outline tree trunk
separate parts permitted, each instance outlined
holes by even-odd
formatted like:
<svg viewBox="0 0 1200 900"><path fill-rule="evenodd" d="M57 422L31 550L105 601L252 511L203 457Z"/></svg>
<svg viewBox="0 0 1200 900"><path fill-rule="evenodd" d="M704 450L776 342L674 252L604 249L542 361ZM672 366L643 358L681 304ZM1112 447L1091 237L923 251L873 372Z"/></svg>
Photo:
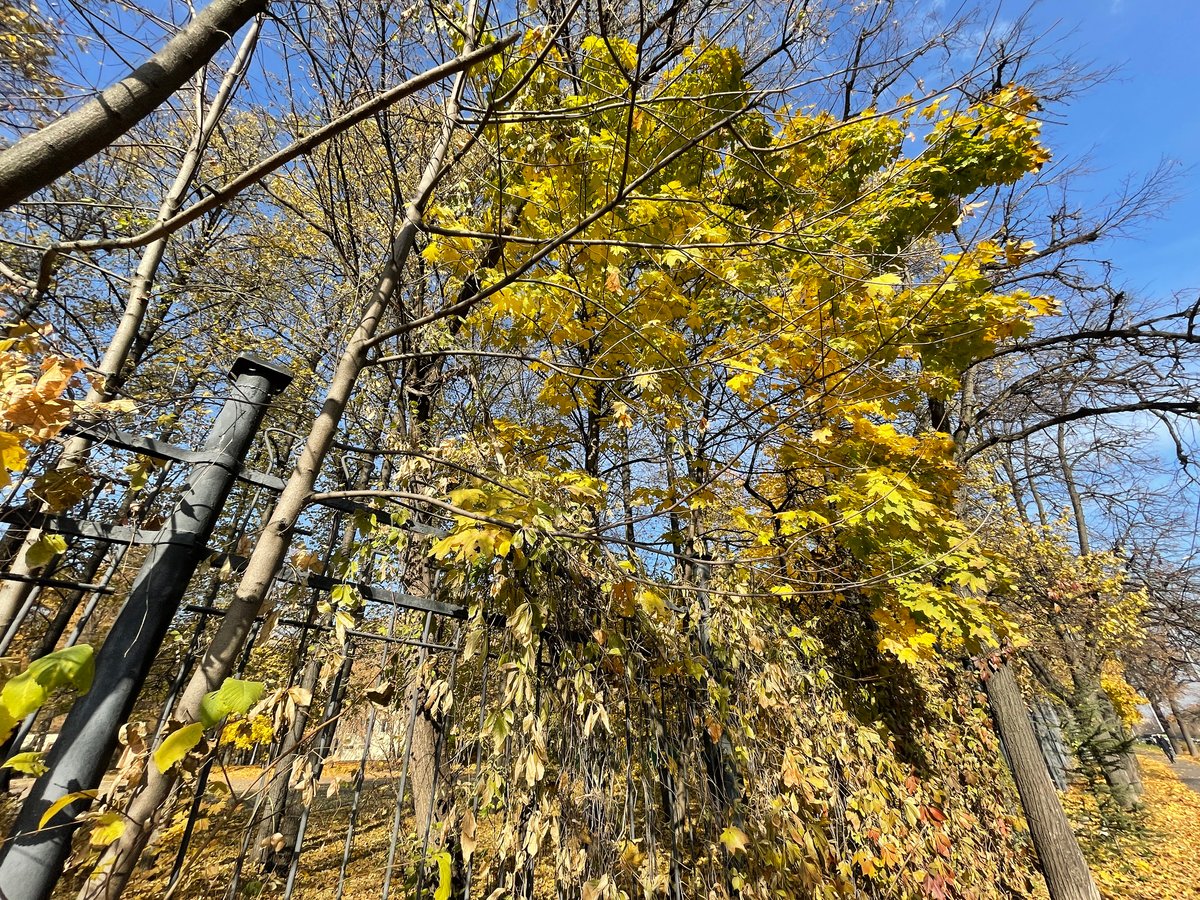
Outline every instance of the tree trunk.
<svg viewBox="0 0 1200 900"><path fill-rule="evenodd" d="M1051 705L1043 701L1034 703L1030 711L1036 737L1043 752L1043 756L1053 783L1058 790L1065 791L1068 786L1068 757L1064 751L1063 740L1056 713Z"/></svg>
<svg viewBox="0 0 1200 900"><path fill-rule="evenodd" d="M164 236L148 245L142 253L133 277L123 314L97 368L100 383L89 388L85 401L92 403L111 401L138 361L133 351L150 305L151 291L166 250L168 238ZM178 211L199 168L204 148L217 126L234 87L256 44L259 29L256 23L243 39L233 63L225 75L206 114L196 124L196 129L171 187L160 205L157 222L164 222ZM25 602L34 583L14 580L0 584L0 634L6 632ZM9 566L10 573L34 579L42 573L44 566L31 566L26 559L27 552L43 535L42 529L30 528L25 535ZM58 470L67 471L84 464L92 443L88 437L76 436L67 441L57 466ZM2 184L4 156L0 154L0 184Z"/></svg>
<svg viewBox="0 0 1200 900"><path fill-rule="evenodd" d="M1051 900L1100 900L1100 895L1053 784L1034 731L1020 687L1008 662L1001 658L995 666L989 666L982 674L990 712L999 734ZM955 459L962 464L968 431L961 426L955 432ZM1044 524L1045 509L1027 465L1029 488ZM964 392L962 407L963 423L969 421L974 399Z"/></svg>
<svg viewBox="0 0 1200 900"><path fill-rule="evenodd" d="M1032 841L1041 865L1051 900L1100 900L1100 895L1053 786L1039 747L1017 682L1009 664L1002 662L988 673L984 683L992 714L999 733L1028 823Z"/></svg>
<svg viewBox="0 0 1200 900"><path fill-rule="evenodd" d="M303 737L311 705L297 708L291 727L283 737L273 775L269 785L263 816L257 834L261 862L264 869L279 874L286 874L294 851L294 840L289 842L288 837L294 838L295 828L286 828L284 820L287 810L292 767L297 757L295 752ZM313 655L308 662L302 674L299 686L313 696L321 668L321 659ZM275 833L284 833L284 845L277 849L272 845L271 838Z"/></svg>
<svg viewBox="0 0 1200 900"><path fill-rule="evenodd" d="M1112 703L1111 699L1103 688L1097 688L1097 699L1110 746L1116 748L1113 754L1113 761L1121 770L1128 787L1128 795L1121 804L1125 808L1132 808L1136 806L1144 791L1137 757L1132 748L1133 740Z"/></svg>
<svg viewBox="0 0 1200 900"><path fill-rule="evenodd" d="M444 818L446 810L437 801L437 790L439 783L446 781L447 773L438 771L439 763L439 746L442 734L442 725L435 721L424 708L425 691L420 681L421 676L418 670L409 689L418 692L418 701L410 751L409 773L413 797L415 831L418 844L424 847L429 840L440 840L437 833L430 827Z"/></svg>
<svg viewBox="0 0 1200 900"><path fill-rule="evenodd" d="M390 308L421 223L422 214L440 175L457 119L466 76L458 74L444 113L446 124L430 156L368 304L346 346L330 382L326 400L305 441L304 448L249 559L235 595L218 630L179 701L175 717L182 722L196 721L202 696L218 687L228 674L253 622L264 606L269 591L291 545L296 521L306 508L324 460L329 451L382 318ZM168 797L175 780L174 770L164 774L152 766L147 768L145 785L129 806L123 835L105 851L92 876L80 893L80 900L114 900L119 897L151 832L152 819Z"/></svg>
<svg viewBox="0 0 1200 900"><path fill-rule="evenodd" d="M1168 696L1167 701L1178 729L1183 739L1189 754L1194 757L1197 755L1196 745L1192 735L1183 717L1176 701L1173 697Z"/></svg>
<svg viewBox="0 0 1200 900"><path fill-rule="evenodd" d="M1159 697L1150 695L1148 698L1150 701L1150 705L1163 731L1176 753L1180 752L1180 747L1178 739L1172 734L1170 726L1170 720L1163 710Z"/></svg>
<svg viewBox="0 0 1200 900"><path fill-rule="evenodd" d="M0 154L0 211L18 203L109 146L167 100L198 71L202 69L231 36L267 7L267 0L215 0L170 39L162 49L134 71L79 108L17 142Z"/></svg>

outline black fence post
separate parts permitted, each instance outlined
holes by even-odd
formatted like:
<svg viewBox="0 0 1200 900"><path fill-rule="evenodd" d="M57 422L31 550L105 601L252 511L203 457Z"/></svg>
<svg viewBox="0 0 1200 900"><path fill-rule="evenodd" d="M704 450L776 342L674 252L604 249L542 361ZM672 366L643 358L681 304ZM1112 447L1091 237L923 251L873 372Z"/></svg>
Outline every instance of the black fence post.
<svg viewBox="0 0 1200 900"><path fill-rule="evenodd" d="M51 894L69 853L77 814L86 809L87 801L72 803L39 830L40 819L51 805L69 793L98 789L118 742L118 730L128 718L195 569L204 556L217 518L271 399L291 382L291 374L281 366L249 356L240 356L232 367L232 395L224 404L204 444L205 458L194 463L181 497L139 571L128 597L96 658L96 674L92 689L73 704L46 762L49 770L38 779L18 814L0 860L0 896L5 900L46 900Z"/></svg>

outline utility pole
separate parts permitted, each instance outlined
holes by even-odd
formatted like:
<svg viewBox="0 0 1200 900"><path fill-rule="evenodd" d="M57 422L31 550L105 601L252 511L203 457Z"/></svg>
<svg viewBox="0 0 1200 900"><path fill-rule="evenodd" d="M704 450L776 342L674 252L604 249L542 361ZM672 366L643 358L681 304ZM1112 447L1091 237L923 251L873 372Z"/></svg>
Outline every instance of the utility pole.
<svg viewBox="0 0 1200 900"><path fill-rule="evenodd" d="M41 829L38 824L49 806L70 793L98 789L118 742L119 727L126 721L199 562L204 558L214 526L271 399L291 382L290 372L275 364L243 354L232 365L232 394L222 407L166 526L160 531L96 659L96 673L92 688L73 704L46 762L48 771L38 779L16 818L0 862L0 896L7 900L48 900L70 852L76 817L87 806L87 800L71 803Z"/></svg>

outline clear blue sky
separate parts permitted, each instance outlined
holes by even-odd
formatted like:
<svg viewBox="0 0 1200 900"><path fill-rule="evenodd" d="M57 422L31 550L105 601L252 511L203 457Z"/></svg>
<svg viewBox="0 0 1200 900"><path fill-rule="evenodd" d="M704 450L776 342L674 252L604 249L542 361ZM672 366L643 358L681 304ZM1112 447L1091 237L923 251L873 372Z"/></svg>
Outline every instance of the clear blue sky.
<svg viewBox="0 0 1200 900"><path fill-rule="evenodd" d="M1033 11L1033 21L1060 34L1064 49L1073 50L1078 58L1118 70L1111 79L1090 89L1065 110L1066 124L1048 126L1045 138L1060 154L1074 158L1087 154L1092 159L1092 173L1085 179L1086 190L1097 198L1118 189L1123 178L1145 175L1165 159L1179 164L1172 202L1160 219L1140 226L1134 240L1124 240L1108 249L1121 271L1118 279L1138 295L1160 297L1179 290L1200 289L1200 0L1043 0ZM1014 12L1023 7L1006 4Z"/></svg>

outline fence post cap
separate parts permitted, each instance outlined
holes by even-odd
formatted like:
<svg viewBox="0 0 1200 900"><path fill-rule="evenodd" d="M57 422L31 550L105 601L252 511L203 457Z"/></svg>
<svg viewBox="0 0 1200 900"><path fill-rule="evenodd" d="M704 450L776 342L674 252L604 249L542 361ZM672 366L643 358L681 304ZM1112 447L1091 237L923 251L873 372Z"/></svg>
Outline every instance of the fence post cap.
<svg viewBox="0 0 1200 900"><path fill-rule="evenodd" d="M278 393L284 390L293 380L293 375L288 368L277 362L271 361L250 353L242 353L236 359L231 368L231 377L235 380L244 375L254 375L266 378L268 382L272 393Z"/></svg>

